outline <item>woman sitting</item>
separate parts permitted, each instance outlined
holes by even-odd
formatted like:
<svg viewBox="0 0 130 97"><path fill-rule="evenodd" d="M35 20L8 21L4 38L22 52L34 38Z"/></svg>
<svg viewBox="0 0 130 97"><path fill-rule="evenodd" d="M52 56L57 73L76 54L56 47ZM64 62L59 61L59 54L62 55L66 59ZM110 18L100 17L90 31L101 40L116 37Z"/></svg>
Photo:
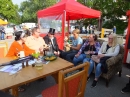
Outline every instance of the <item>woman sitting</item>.
<svg viewBox="0 0 130 97"><path fill-rule="evenodd" d="M62 52L61 57L66 60L70 62L73 62L73 57L74 59L75 53L76 55L81 46L83 42L83 41L79 36L80 30L79 29L75 29L73 32L73 37L70 37L70 40L72 40L72 47L69 43L65 45L69 47L70 47L70 51Z"/></svg>
<svg viewBox="0 0 130 97"><path fill-rule="evenodd" d="M93 34L92 33L89 37L89 39L85 41L85 42L79 51L75 56L73 60L73 62L75 66L79 64L77 63L83 62L83 60L87 57L89 57L90 59L91 55L94 55L95 53L95 56L98 52L100 48L100 46L99 42L95 42L97 41L97 35Z"/></svg>
<svg viewBox="0 0 130 97"><path fill-rule="evenodd" d="M35 52L35 51L28 48L24 43L26 39L26 37L29 35L27 33L20 31L19 31L15 33L15 40L11 45L9 50L6 56L7 57L15 57L15 58L19 57L19 55L20 51L24 51L25 56L27 56ZM18 88L18 91L22 91L21 92L25 90L22 86Z"/></svg>
<svg viewBox="0 0 130 97"><path fill-rule="evenodd" d="M108 38L108 42L104 42L101 47L101 48L98 53L97 58L99 59L99 63L96 65L95 72L95 78L91 86L91 87L95 87L100 76L102 72L107 73L107 67L106 60L113 56L114 56L118 55L120 48L119 44L117 42L117 38L116 34L110 34ZM92 59L88 62L90 62L90 66L88 74L89 74L90 77L90 75L94 68L94 61ZM88 61L88 59L85 59L84 62ZM87 78L89 79L89 77Z"/></svg>
<svg viewBox="0 0 130 97"><path fill-rule="evenodd" d="M11 45L9 50L6 56L7 57L18 57L18 53L19 55L20 51L24 51L25 56L27 56L35 52L35 50L33 50L27 47L24 42L25 42L27 35L27 34L21 31L19 31L15 33L15 40Z"/></svg>

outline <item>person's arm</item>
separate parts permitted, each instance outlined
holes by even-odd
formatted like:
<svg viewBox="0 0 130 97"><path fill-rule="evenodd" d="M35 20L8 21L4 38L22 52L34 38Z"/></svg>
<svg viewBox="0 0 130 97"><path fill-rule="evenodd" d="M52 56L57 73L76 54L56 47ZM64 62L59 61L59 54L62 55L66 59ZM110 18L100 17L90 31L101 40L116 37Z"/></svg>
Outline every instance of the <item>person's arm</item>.
<svg viewBox="0 0 130 97"><path fill-rule="evenodd" d="M104 44L102 44L100 49L99 50L98 54L102 54L102 50L104 47L105 42L102 43Z"/></svg>
<svg viewBox="0 0 130 97"><path fill-rule="evenodd" d="M118 55L120 50L120 46L118 45L117 45L113 53L105 54L103 55L108 56L117 56Z"/></svg>
<svg viewBox="0 0 130 97"><path fill-rule="evenodd" d="M72 46L70 47L75 50L79 50L83 42L82 38L80 41L79 39L76 47Z"/></svg>
<svg viewBox="0 0 130 97"><path fill-rule="evenodd" d="M95 47L96 49L97 50L92 53L94 54L98 54L98 53L100 49L100 47L101 47L99 42L96 42Z"/></svg>
<svg viewBox="0 0 130 97"><path fill-rule="evenodd" d="M87 39L80 49L78 53L78 55L79 53L80 55L85 48L87 44L88 46L88 41Z"/></svg>
<svg viewBox="0 0 130 97"><path fill-rule="evenodd" d="M16 56L16 52L15 48L16 50L16 46L15 42L13 42L10 47L7 53L6 57L12 57ZM19 52L18 50L17 52Z"/></svg>
<svg viewBox="0 0 130 97"><path fill-rule="evenodd" d="M46 48L47 46L47 45L43 39L41 37L41 43L43 48Z"/></svg>
<svg viewBox="0 0 130 97"><path fill-rule="evenodd" d="M56 50L59 51L59 48L56 37L54 37L55 44L56 46Z"/></svg>
<svg viewBox="0 0 130 97"><path fill-rule="evenodd" d="M79 50L82 44L78 44L76 47L72 46L70 47L75 50Z"/></svg>
<svg viewBox="0 0 130 97"><path fill-rule="evenodd" d="M24 45L24 49L26 57L27 56L35 52L35 50L30 49L28 46L27 47L25 43Z"/></svg>

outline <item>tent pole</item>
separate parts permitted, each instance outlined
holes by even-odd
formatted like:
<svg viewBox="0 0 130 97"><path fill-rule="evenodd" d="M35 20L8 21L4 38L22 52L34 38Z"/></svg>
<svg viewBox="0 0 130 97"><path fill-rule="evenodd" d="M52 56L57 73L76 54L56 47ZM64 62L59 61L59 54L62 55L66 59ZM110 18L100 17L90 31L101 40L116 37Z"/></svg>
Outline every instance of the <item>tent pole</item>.
<svg viewBox="0 0 130 97"><path fill-rule="evenodd" d="M62 49L63 50L64 43L65 31L65 27L66 15L66 11L64 9L62 20L62 44L63 42L61 50Z"/></svg>
<svg viewBox="0 0 130 97"><path fill-rule="evenodd" d="M126 63L128 52L128 43L130 36L130 10L129 12L128 10L127 15L129 17L128 20L129 18L128 23L128 28L126 37L125 48L124 59L123 63Z"/></svg>
<svg viewBox="0 0 130 97"><path fill-rule="evenodd" d="M68 35L69 33L70 29L69 25L70 27L70 21L68 19Z"/></svg>

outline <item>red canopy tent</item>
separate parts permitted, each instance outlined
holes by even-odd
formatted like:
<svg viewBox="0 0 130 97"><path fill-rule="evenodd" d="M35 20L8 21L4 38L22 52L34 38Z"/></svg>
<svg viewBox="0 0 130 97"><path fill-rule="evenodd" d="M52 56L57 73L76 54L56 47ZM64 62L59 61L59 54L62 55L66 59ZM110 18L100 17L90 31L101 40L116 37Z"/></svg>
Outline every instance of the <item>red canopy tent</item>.
<svg viewBox="0 0 130 97"><path fill-rule="evenodd" d="M101 12L87 7L79 3L74 0L63 0L61 1L56 4L55 5L43 10L39 10L37 13L38 18L41 18L50 16L63 15L62 18L62 42L61 40L62 44L60 46L61 49L63 49L63 45L64 33L65 21L68 21L68 29L69 27L69 20L74 20L86 18L99 18L101 14Z"/></svg>
<svg viewBox="0 0 130 97"><path fill-rule="evenodd" d="M128 28L126 37L125 48L124 61L124 63L128 63L125 61L127 60L128 50L128 46L130 43L129 44L130 40L130 10L128 11L127 11L126 15L129 17L128 20L129 18L128 23Z"/></svg>
<svg viewBox="0 0 130 97"><path fill-rule="evenodd" d="M53 6L52 6L48 8L43 10L39 10L37 14L38 18L46 17L49 16L53 16L59 14L63 14L64 11L66 11L66 20L75 20L85 18L99 18L101 14L100 11L94 10L83 5L79 3L74 0L63 0L61 1Z"/></svg>

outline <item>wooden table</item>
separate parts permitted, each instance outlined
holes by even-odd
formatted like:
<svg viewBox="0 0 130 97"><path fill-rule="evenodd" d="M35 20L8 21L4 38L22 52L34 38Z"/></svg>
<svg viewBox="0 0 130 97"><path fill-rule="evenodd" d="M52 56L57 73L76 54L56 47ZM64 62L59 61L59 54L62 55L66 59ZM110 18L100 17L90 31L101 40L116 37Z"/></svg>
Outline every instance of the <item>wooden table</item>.
<svg viewBox="0 0 130 97"><path fill-rule="evenodd" d="M0 72L0 90L5 90L11 88L12 90L12 95L16 97L18 97L18 86L22 85L26 83L29 83L39 79L45 77L49 75L53 75L53 76L56 80L57 82L58 78L58 73L59 71L73 66L73 64L64 60L60 58L56 58L58 59L47 64L45 64L43 65L43 69L39 70L38 71L35 67L29 66L24 68L19 72L13 75L9 75L9 73ZM0 58L0 64L3 63L7 62L13 59L11 58Z"/></svg>

